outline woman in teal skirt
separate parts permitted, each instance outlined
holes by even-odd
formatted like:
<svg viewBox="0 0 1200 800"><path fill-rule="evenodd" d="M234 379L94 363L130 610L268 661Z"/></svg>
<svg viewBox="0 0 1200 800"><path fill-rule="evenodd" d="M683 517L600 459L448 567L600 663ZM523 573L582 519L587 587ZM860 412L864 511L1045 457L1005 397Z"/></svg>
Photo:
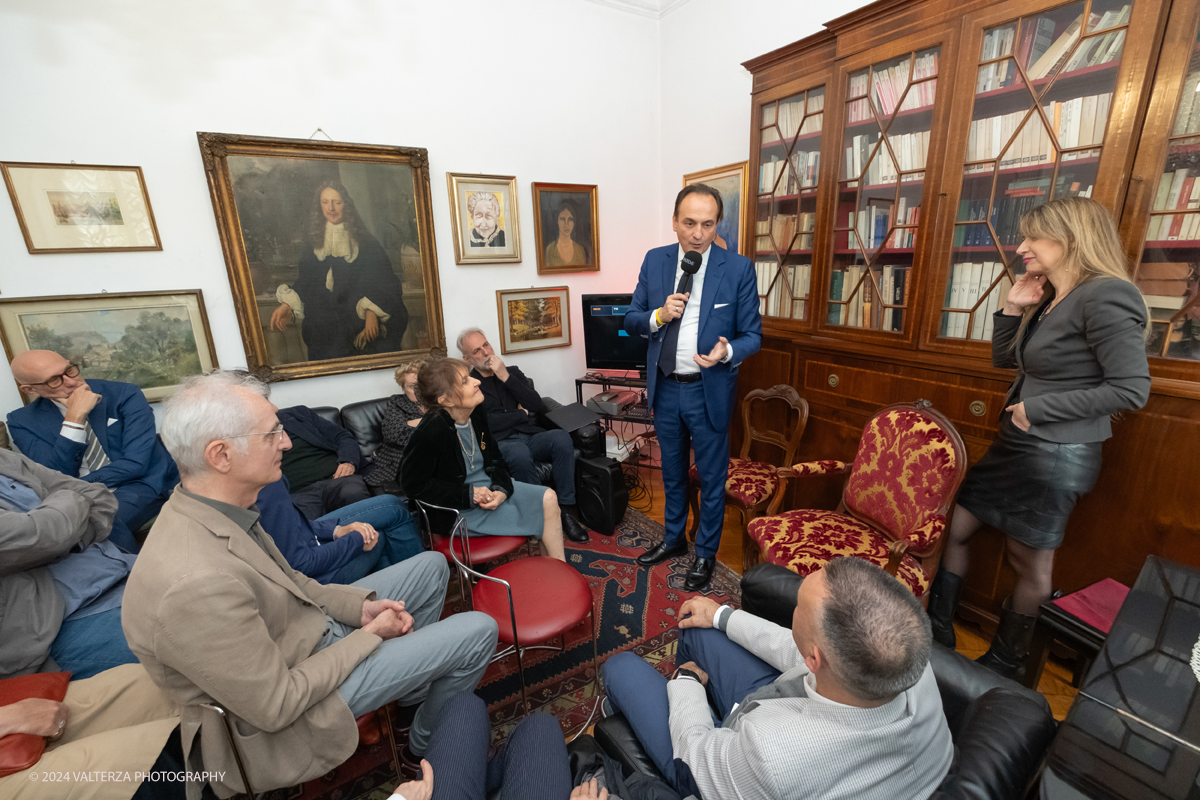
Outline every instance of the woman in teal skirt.
<svg viewBox="0 0 1200 800"><path fill-rule="evenodd" d="M533 536L539 538L543 554L565 561L560 513L556 493L549 488L513 481L485 418L479 381L470 377L468 364L457 359L443 358L424 365L418 374L417 393L422 404L430 410L414 430L406 446L400 474L401 486L409 497L432 504L462 510L471 534Z"/></svg>

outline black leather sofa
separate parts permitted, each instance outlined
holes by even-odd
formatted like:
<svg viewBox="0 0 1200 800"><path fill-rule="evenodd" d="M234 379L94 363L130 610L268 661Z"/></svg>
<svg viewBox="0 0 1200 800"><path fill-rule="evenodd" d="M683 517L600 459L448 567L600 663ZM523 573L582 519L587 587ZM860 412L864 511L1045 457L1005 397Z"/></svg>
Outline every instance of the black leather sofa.
<svg viewBox="0 0 1200 800"><path fill-rule="evenodd" d="M1025 796L1057 728L1043 696L1002 677L935 643L932 662L956 752L950 771L932 796L934 800L1017 800ZM742 581L742 607L749 612L790 628L801 577L782 567L762 563L747 572ZM618 714L599 721L593 735L602 748L622 765L627 777L637 772L656 776L660 775L642 749L625 718Z"/></svg>

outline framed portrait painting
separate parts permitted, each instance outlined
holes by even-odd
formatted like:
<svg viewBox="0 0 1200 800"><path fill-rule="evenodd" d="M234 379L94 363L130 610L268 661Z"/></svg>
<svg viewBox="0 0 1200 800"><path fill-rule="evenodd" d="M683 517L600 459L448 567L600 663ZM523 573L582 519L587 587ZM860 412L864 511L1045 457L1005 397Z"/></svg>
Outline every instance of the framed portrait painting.
<svg viewBox="0 0 1200 800"><path fill-rule="evenodd" d="M0 334L8 361L28 350L52 350L80 367L83 377L137 384L151 403L166 398L182 380L218 367L201 290L118 293L0 299Z"/></svg>
<svg viewBox="0 0 1200 800"><path fill-rule="evenodd" d="M753 256L752 252L742 252L749 249L748 231L747 200L749 196L749 175L748 162L744 161L717 168L684 175L682 187L699 183L712 187L720 193L723 204L723 217L717 228L716 243L730 252Z"/></svg>
<svg viewBox="0 0 1200 800"><path fill-rule="evenodd" d="M390 367L411 356L445 351L445 338L433 234L427 151L419 148L271 138L200 132L198 136L249 368L270 381Z"/></svg>
<svg viewBox="0 0 1200 800"><path fill-rule="evenodd" d="M551 274L600 270L598 219L598 188L594 185L532 183L533 202L536 212L535 223L538 270L539 274Z"/></svg>
<svg viewBox="0 0 1200 800"><path fill-rule="evenodd" d="M510 176L478 175L447 173L456 263L460 265L521 262L519 214L516 192L516 177Z"/></svg>
<svg viewBox="0 0 1200 800"><path fill-rule="evenodd" d="M568 286L505 290L496 290L498 317L502 354L549 348L570 346L571 340Z"/></svg>
<svg viewBox="0 0 1200 800"><path fill-rule="evenodd" d="M8 162L0 166L28 251L32 254L162 250L141 167Z"/></svg>

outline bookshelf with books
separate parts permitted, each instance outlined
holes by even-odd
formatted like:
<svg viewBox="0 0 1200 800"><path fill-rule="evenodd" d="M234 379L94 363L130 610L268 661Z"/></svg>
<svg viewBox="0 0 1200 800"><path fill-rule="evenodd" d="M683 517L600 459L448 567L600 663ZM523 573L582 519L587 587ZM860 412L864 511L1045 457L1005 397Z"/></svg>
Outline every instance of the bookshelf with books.
<svg viewBox="0 0 1200 800"><path fill-rule="evenodd" d="M809 319L810 289L821 162L822 133L824 126L825 86L819 85L760 106L758 174L754 255L761 314L775 319L804 322Z"/></svg>
<svg viewBox="0 0 1200 800"><path fill-rule="evenodd" d="M1200 564L1200 522L1190 487L1200 481L1200 466L1161 456L1161 450L1200 446L1200 0L880 0L828 23L826 31L746 63L753 76L751 169L791 154L803 140L762 139L763 109L813 85L824 87L822 143L799 149L820 154L817 186L774 189L767 199L811 197L812 224L796 264L810 267L792 281L810 286L805 324L773 316L789 302L785 292L773 297L763 271L764 338L761 353L740 365L738 394L787 381L809 401L811 416L796 460L853 459L862 426L878 407L924 397L954 422L976 462L994 439L1013 371L991 366L992 318L1019 273L1020 218L1028 210L1059 196L1087 195L1112 210L1153 320L1148 343L1153 384L1148 407L1117 419L1097 487L1076 506L1055 562L1055 588L1071 591L1107 577L1129 584L1148 553ZM1013 583L1000 533L987 528L973 540L972 565L962 604L967 616L991 625ZM840 487L811 481L791 484L781 508L831 508L840 501ZM774 233L792 208L760 208L759 234L771 239L798 235L800 219ZM915 60L936 52L936 67L917 75ZM778 249L758 258L776 269ZM829 55L824 62L809 57L818 48Z"/></svg>

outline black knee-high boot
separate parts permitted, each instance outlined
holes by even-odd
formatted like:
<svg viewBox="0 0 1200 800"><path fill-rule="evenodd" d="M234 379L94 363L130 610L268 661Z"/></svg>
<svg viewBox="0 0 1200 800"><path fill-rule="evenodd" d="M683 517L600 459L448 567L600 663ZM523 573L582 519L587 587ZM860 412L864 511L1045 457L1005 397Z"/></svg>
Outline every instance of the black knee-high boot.
<svg viewBox="0 0 1200 800"><path fill-rule="evenodd" d="M975 661L1003 676L1019 681L1023 675L1036 617L1015 612L1010 608L1011 596L1004 601L997 631L987 652Z"/></svg>
<svg viewBox="0 0 1200 800"><path fill-rule="evenodd" d="M934 640L952 650L955 648L956 639L953 623L954 614L958 605L963 583L962 577L948 571L943 567L939 567L930 590L927 613L931 621L932 631Z"/></svg>

